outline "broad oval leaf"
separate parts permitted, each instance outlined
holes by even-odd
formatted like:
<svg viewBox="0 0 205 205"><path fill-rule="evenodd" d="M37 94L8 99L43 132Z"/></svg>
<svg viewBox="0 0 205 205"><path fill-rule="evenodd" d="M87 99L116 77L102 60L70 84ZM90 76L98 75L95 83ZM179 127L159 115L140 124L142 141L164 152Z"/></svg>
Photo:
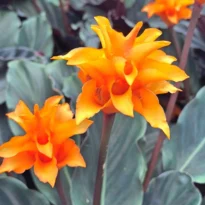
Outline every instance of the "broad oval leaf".
<svg viewBox="0 0 205 205"><path fill-rule="evenodd" d="M0 36L0 48L11 46L13 46L16 44L19 28L21 23L17 16L15 12L4 10L0 10L0 29L2 32L2 34Z"/></svg>
<svg viewBox="0 0 205 205"><path fill-rule="evenodd" d="M181 173L177 171L169 171L163 173L156 178L151 181L149 185L148 189L144 196L144 198L143 205L200 205L201 203L201 196L199 192L192 182L192 180L190 176L184 173Z"/></svg>
<svg viewBox="0 0 205 205"><path fill-rule="evenodd" d="M120 114L116 115L108 147L107 158L105 165L104 178L103 182L101 204L104 205L119 205L119 200L121 204L127 204L131 205L137 202L140 204L142 200L142 193L141 182L143 179L146 168L146 165L140 150L136 145L136 141L140 139L144 134L146 127L146 123L144 119L136 113L134 118L130 118ZM75 169L72 179L72 189L71 194L73 205L79 205L92 204L94 187L96 174L100 142L100 138L102 127L102 115L99 114L94 117L94 123L88 131L87 137L82 146L81 152L84 157L87 164L86 169L79 168Z"/></svg>
<svg viewBox="0 0 205 205"><path fill-rule="evenodd" d="M30 172L34 183L37 188L47 199L48 200L54 205L61 205L61 201L57 191L56 188L52 188L48 183L44 183L40 181L39 180L34 173L34 172L32 169Z"/></svg>
<svg viewBox="0 0 205 205"><path fill-rule="evenodd" d="M48 57L52 56L53 51L54 43L53 45L52 31L51 27L46 17L46 13L41 13L40 15L33 17L30 18L24 21L22 24L21 30L20 30L18 38L18 45L19 45L31 48L42 53Z"/></svg>
<svg viewBox="0 0 205 205"><path fill-rule="evenodd" d="M7 141L9 140L12 135L12 133L9 127L7 118L5 114L7 111L6 105L5 103L1 105L0 106L0 144L2 144Z"/></svg>
<svg viewBox="0 0 205 205"><path fill-rule="evenodd" d="M45 205L49 205L49 202L44 198L42 194L36 191L28 189L23 183L16 179L12 177L0 177L0 203L3 205L38 205L36 204Z"/></svg>
<svg viewBox="0 0 205 205"><path fill-rule="evenodd" d="M45 65L40 64L28 61L17 60L11 62L8 64L9 68L7 75L7 81L6 100L7 106L9 110L14 110L16 105L19 100L23 100L28 106L32 111L34 104L38 104L41 107L46 99L51 96L56 94L52 89L51 81L47 76L45 72ZM11 126L12 131L15 135L22 134L20 131L18 126L14 122L9 121Z"/></svg>
<svg viewBox="0 0 205 205"><path fill-rule="evenodd" d="M204 123L205 119L205 87L203 87L197 94L195 98L186 105L179 117L177 124L171 131L171 141L165 141L163 148L163 165L166 171L167 170L173 169L185 172L191 175L194 181L200 183L205 183L205 164L202 163L205 157L205 135L204 137L205 129Z"/></svg>
<svg viewBox="0 0 205 205"><path fill-rule="evenodd" d="M47 73L51 79L53 88L57 90L61 93L62 93L63 87L64 85L64 81L68 78L69 78L74 72L75 74L77 69L73 66L66 65L66 61L62 60L56 60L58 61L54 61L48 64L47 63L46 70ZM69 83L68 86L70 86Z"/></svg>

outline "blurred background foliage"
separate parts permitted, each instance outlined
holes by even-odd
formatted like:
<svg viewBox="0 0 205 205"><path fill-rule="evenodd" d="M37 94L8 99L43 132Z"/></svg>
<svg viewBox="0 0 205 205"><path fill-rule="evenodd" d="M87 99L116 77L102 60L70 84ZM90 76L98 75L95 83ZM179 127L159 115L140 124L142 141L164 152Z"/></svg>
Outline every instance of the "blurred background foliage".
<svg viewBox="0 0 205 205"><path fill-rule="evenodd" d="M14 109L19 99L24 100L32 110L35 103L42 105L47 97L57 94L65 95L65 101L70 102L73 110L75 110L75 101L81 90L81 84L77 77L77 69L71 66L67 66L64 61L53 61L49 59L54 55L64 54L74 48L83 46L100 47L99 39L90 28L91 23L95 25L94 16L98 15L107 16L111 21L115 29L126 35L139 20L145 22L141 31L149 27L156 27L162 29L163 35L159 38L172 41L171 36L165 24L157 16L149 19L140 10L149 0L0 0L0 7L0 139L0 143L6 142L14 135L22 134L24 132L14 123L8 120L4 114ZM147 193L143 193L142 184L150 156L159 132L147 126L143 118L136 114L134 119L117 114L109 145L103 184L102 205L192 205L199 205L203 202L201 195L193 182L205 184L205 168L204 164L205 152L204 124L205 120L205 91L203 87L205 83L205 10L204 8L196 28L190 51L187 71L190 76L189 85L190 93L189 100L194 99L187 105L187 99L184 93L180 93L173 117L172 136L171 141L165 141L159 162L155 171L154 178L151 182ZM77 143L82 146L82 153L87 163L87 169L78 169L63 168L60 173L54 190L49 185L41 183L34 175L32 171L28 171L21 175L10 173L9 177L3 174L0 178L0 204L4 205L17 204L26 205L30 204L77 205L91 205L99 147L99 135L101 128L101 115L96 115L94 124L86 135L76 137ZM183 45L189 21L182 21L174 28L181 46ZM159 99L165 108L170 95L161 95ZM173 44L165 49L168 54L177 56ZM203 186L195 184L199 187L202 194L205 192Z"/></svg>

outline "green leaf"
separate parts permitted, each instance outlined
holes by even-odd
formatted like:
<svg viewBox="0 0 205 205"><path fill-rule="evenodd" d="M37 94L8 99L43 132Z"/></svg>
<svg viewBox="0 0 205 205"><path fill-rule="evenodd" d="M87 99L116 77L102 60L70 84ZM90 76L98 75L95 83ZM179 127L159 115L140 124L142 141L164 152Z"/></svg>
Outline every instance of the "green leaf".
<svg viewBox="0 0 205 205"><path fill-rule="evenodd" d="M201 205L205 205L205 198L204 198Z"/></svg>
<svg viewBox="0 0 205 205"><path fill-rule="evenodd" d="M40 64L28 61L18 60L9 63L9 69L7 75L7 80L8 86L7 84L6 98L7 108L8 106L9 110L14 110L16 105L20 99L24 101L28 106L32 111L33 109L34 104L38 104L41 108L43 106L44 102L47 98L56 94L52 89L51 81L50 80L47 76L45 72L45 65ZM19 132L19 129L15 123L12 123L11 128L13 132L15 135L22 134L22 132Z"/></svg>
<svg viewBox="0 0 205 205"><path fill-rule="evenodd" d="M191 47L197 49L197 48L202 50L205 51L205 42L203 34L202 34L198 28L197 27L194 31L194 35L192 40ZM189 25L189 21L180 21L180 23L175 26L175 30L179 33L183 34L183 36L186 36L187 34L187 30Z"/></svg>
<svg viewBox="0 0 205 205"><path fill-rule="evenodd" d="M54 46L52 36L52 30L50 25L48 21L47 20L46 15L45 13L41 13L40 15L33 17L32 17L27 20L23 22L22 27L19 33L18 39L18 43L19 45L31 48L34 50L41 52L48 57L50 57L52 55Z"/></svg>
<svg viewBox="0 0 205 205"><path fill-rule="evenodd" d="M149 126L147 126L147 130L143 138L138 141L138 144L141 149L142 153L147 164L148 165L150 161L153 150L156 143L159 135L159 131ZM163 172L162 159L161 153L160 153L157 164L156 166L153 174L152 177L156 177L157 176Z"/></svg>
<svg viewBox="0 0 205 205"><path fill-rule="evenodd" d="M93 5L91 6L99 5L107 0L77 0L79 1L74 0L70 0L70 3L71 7L72 7L76 10L84 10L84 7L87 5Z"/></svg>
<svg viewBox="0 0 205 205"><path fill-rule="evenodd" d="M6 79L7 67L5 62L0 61L0 104L1 104L5 102L5 97L6 83Z"/></svg>
<svg viewBox="0 0 205 205"><path fill-rule="evenodd" d="M152 205L150 204L157 205L200 205L201 203L201 196L199 192L192 182L191 177L185 173L181 173L177 171L169 171L163 173L159 176L151 181L149 185L148 189L144 196L144 200L143 205Z"/></svg>
<svg viewBox="0 0 205 205"><path fill-rule="evenodd" d="M46 66L46 71L50 78L51 78L53 86L53 88L57 90L62 93L63 85L64 85L64 81L70 77L74 72L75 74L77 69L73 66L66 65L66 61L62 60L57 60L50 63ZM69 84L68 85L69 87Z"/></svg>
<svg viewBox="0 0 205 205"><path fill-rule="evenodd" d="M44 198L42 194L36 191L28 189L23 183L16 179L12 177L0 177L0 200L2 205L12 205L16 204L23 205L34 205L38 204L43 205L49 205L49 202Z"/></svg>
<svg viewBox="0 0 205 205"><path fill-rule="evenodd" d="M20 25L21 22L20 21L18 18L18 17L15 12L3 10L0 10L0 29L2 33L0 36L0 48L11 46L15 45L17 41L17 38Z"/></svg>
<svg viewBox="0 0 205 205"><path fill-rule="evenodd" d="M200 183L205 183L205 164L201 162L205 159L205 140L204 136L205 130L204 122L205 116L205 87L203 87L197 94L195 98L187 104L180 115L176 125L171 131L171 141L165 141L162 152L163 154L163 165L166 171L167 170L173 169L185 172L191 175L194 181Z"/></svg>
<svg viewBox="0 0 205 205"><path fill-rule="evenodd" d="M7 62L12 60L23 59L27 59L33 61L35 61L41 63L47 63L48 59L46 57L42 56L37 52L29 48L21 46L17 47L12 47L0 48L0 61L4 61Z"/></svg>
<svg viewBox="0 0 205 205"><path fill-rule="evenodd" d="M3 105L0 105L0 144L2 144L7 141L9 140L12 135L11 131L9 127L6 115L5 115L7 111L6 105L5 104L1 104Z"/></svg>
<svg viewBox="0 0 205 205"><path fill-rule="evenodd" d="M35 175L32 169L31 172L30 172L34 183L37 188L47 199L48 200L54 205L60 205L61 203L61 201L57 191L56 188L52 188L48 183L44 183L40 181L39 180Z"/></svg>
<svg viewBox="0 0 205 205"><path fill-rule="evenodd" d="M63 83L63 90L62 90L64 94L66 97L71 99L71 104L72 108L74 108L75 110L76 102L77 98L80 93L82 89L82 84L77 75L77 73L73 73L70 77L66 78Z"/></svg>
<svg viewBox="0 0 205 205"><path fill-rule="evenodd" d="M140 139L144 134L146 127L146 123L142 117L137 114L136 113L134 118L130 118L117 113L111 133L110 141L108 147L107 159L105 165L104 179L103 182L101 204L104 205L127 204L132 205L132 202L136 200L140 204L142 200L142 190L140 181L142 181L146 170L146 165L140 150L136 145L136 141ZM84 157L87 164L86 169L79 168L75 169L72 180L72 188L71 195L74 205L92 204L95 179L96 175L101 132L102 128L102 115L99 114L94 117L94 123L88 131L87 137L82 147L81 152Z"/></svg>
<svg viewBox="0 0 205 205"><path fill-rule="evenodd" d="M134 0L136 1L130 0L125 0L125 6L129 5L127 6L129 7L126 11L126 17L127 19L135 24L137 23L135 22L142 21L146 21L148 20L147 15L145 12L141 12L141 11L143 7L148 1L149 0Z"/></svg>

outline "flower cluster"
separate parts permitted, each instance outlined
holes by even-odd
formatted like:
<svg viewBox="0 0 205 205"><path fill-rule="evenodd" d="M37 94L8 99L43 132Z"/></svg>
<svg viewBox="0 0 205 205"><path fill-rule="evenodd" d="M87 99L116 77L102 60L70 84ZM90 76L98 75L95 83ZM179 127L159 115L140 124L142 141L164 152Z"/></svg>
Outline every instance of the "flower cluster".
<svg viewBox="0 0 205 205"><path fill-rule="evenodd" d="M26 105L21 100L17 105L15 111L8 114L7 115L21 126L25 130L25 135L13 137L10 141L0 146L0 157L4 158L3 162L0 167L0 173L13 171L17 173L22 173L34 166L34 172L39 179L43 182L48 182L53 187L55 183L56 177L59 169L67 165L71 167L78 166L85 167L86 165L84 160L80 153L79 147L76 145L74 140L70 139L73 135L84 133L92 123L92 121L86 119L77 125L69 106L68 103L58 104L62 98L62 96L54 96L47 99L42 109L39 109L37 103L34 107L34 113L32 113Z"/></svg>
<svg viewBox="0 0 205 205"><path fill-rule="evenodd" d="M186 6L188 6L192 5L194 2L194 0L155 0L155 1L150 3L143 8L142 10L143 12L147 12L149 18L153 16L155 14L161 17L162 20L169 26L175 25L176 24L182 19L188 19L191 17L192 11L191 9Z"/></svg>
<svg viewBox="0 0 205 205"><path fill-rule="evenodd" d="M61 59L66 60L68 65L75 65L80 69L79 76L83 84L82 92L79 96L77 100L76 120L78 124L88 118L92 117L101 110L109 114L118 112L133 117L133 110L144 116L147 121L154 127L162 129L169 139L170 136L169 127L163 110L156 95L169 92L173 93L179 90L167 81L179 82L189 77L176 65L171 65L176 59L172 56L167 55L160 49L171 44L167 41L155 41L162 34L158 29L152 28L146 29L142 34L137 37L139 31L142 26L142 22L137 23L128 35L124 36L123 34L112 29L108 19L100 16L94 18L99 25L92 25L91 28L99 37L102 45L102 49L90 48L77 48L64 55L58 56L54 56L53 59Z"/></svg>

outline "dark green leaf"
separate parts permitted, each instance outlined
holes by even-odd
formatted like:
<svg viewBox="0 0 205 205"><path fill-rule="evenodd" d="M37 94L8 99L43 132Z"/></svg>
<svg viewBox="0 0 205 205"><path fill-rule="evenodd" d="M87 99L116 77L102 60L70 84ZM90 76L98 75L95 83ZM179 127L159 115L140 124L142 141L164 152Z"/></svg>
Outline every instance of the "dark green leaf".
<svg viewBox="0 0 205 205"><path fill-rule="evenodd" d="M23 59L28 59L32 61L35 61L41 63L45 63L49 60L45 57L44 57L37 52L29 48L21 46L17 47L12 47L0 48L0 61L5 61L7 62L12 60Z"/></svg>
<svg viewBox="0 0 205 205"><path fill-rule="evenodd" d="M5 104L1 104L3 105L0 105L0 144L2 144L7 141L9 140L12 135L11 131L9 127L7 117L6 118L7 109Z"/></svg>
<svg viewBox="0 0 205 205"><path fill-rule="evenodd" d="M138 144L142 151L142 153L144 157L147 164L147 166L150 161L153 150L156 143L159 135L159 131L149 126L146 128L148 128L143 138L138 141ZM161 173L163 172L162 161L162 157L160 153L159 157L158 162L156 166L155 170L152 177L156 177L157 176Z"/></svg>
<svg viewBox="0 0 205 205"><path fill-rule="evenodd" d="M41 52L48 57L52 57L51 56L53 52L53 47L52 30L50 25L48 21L47 20L46 15L45 13L41 13L40 15L33 17L32 17L27 20L23 22L22 27L19 33L18 40L18 44L21 46L23 46L31 48L34 50Z"/></svg>
<svg viewBox="0 0 205 205"><path fill-rule="evenodd" d="M195 98L187 104L180 115L176 125L171 131L171 140L165 142L163 149L163 167L167 170L173 169L185 172L191 175L194 181L200 183L205 183L205 164L202 162L205 157L205 139L204 135L205 131L204 121L205 117L205 87L203 87L197 94Z"/></svg>
<svg viewBox="0 0 205 205"><path fill-rule="evenodd" d="M156 178L152 180L149 186L147 191L144 196L144 200L143 205L200 205L201 203L201 196L199 192L192 182L191 177L186 174L175 171L167 171L169 172L165 172Z"/></svg>
<svg viewBox="0 0 205 205"><path fill-rule="evenodd" d="M72 7L76 10L84 10L84 7L87 5L94 5L92 6L96 5L99 5L105 1L107 0L77 0L79 1L74 0L70 0L70 3L71 7Z"/></svg>
<svg viewBox="0 0 205 205"><path fill-rule="evenodd" d="M49 202L44 198L42 194L38 192L33 190L29 190L23 183L16 179L12 177L0 177L0 201L1 205L38 205L36 204L43 205L49 205Z"/></svg>
<svg viewBox="0 0 205 205"><path fill-rule="evenodd" d="M118 114L117 113L114 123L108 148L107 161L106 159L102 195L101 203L104 205L127 204L131 205L135 200L140 204L142 197L141 181L143 180L144 174L146 169L146 165L143 159L140 149L136 145L136 141L140 139L144 134L146 126L146 123L143 118L136 114L134 119ZM87 164L87 169L77 168L74 172L72 182L72 190L71 194L74 204L82 205L87 204L92 204L93 197L93 193L98 157L102 119L101 114L94 117L94 123L88 131L88 134L86 140L83 144L81 151Z"/></svg>
<svg viewBox="0 0 205 205"><path fill-rule="evenodd" d="M69 79L74 72L75 74L77 69L73 66L70 66L66 65L66 61L62 60L56 60L58 61L53 61L53 62L48 64L46 67L46 71L51 79L52 80L53 88L58 90L58 91L62 92L63 87L65 79ZM70 86L69 83L68 86ZM72 87L72 84L71 85Z"/></svg>
<svg viewBox="0 0 205 205"><path fill-rule="evenodd" d="M40 181L39 180L35 175L32 169L31 171L31 175L34 183L37 188L47 199L48 200L54 205L59 205L61 204L61 200L60 199L57 191L56 188L52 188L49 184L45 183L43 183Z"/></svg>
<svg viewBox="0 0 205 205"><path fill-rule="evenodd" d="M0 31L2 32L0 36L0 48L11 46L13 46L16 44L17 40L18 33L20 25L20 21L18 18L18 17L15 12L3 10L0 10Z"/></svg>
<svg viewBox="0 0 205 205"><path fill-rule="evenodd" d="M82 87L82 83L81 82L77 76L77 73L73 73L70 77L66 78L63 83L63 93L66 97L71 99L71 105L74 109L75 108L76 100L81 91Z"/></svg>
<svg viewBox="0 0 205 205"><path fill-rule="evenodd" d="M6 102L9 109L10 110L14 110L16 105L17 104L19 100L23 100L28 106L32 111L33 109L34 104L38 104L41 107L46 99L51 96L56 94L52 89L51 82L49 78L47 76L45 72L45 65L40 64L28 61L17 60L9 63L9 69L7 75L7 83L8 83L6 95ZM11 128L12 128L13 133L17 135L19 130L19 129L14 127L14 123L13 123Z"/></svg>

